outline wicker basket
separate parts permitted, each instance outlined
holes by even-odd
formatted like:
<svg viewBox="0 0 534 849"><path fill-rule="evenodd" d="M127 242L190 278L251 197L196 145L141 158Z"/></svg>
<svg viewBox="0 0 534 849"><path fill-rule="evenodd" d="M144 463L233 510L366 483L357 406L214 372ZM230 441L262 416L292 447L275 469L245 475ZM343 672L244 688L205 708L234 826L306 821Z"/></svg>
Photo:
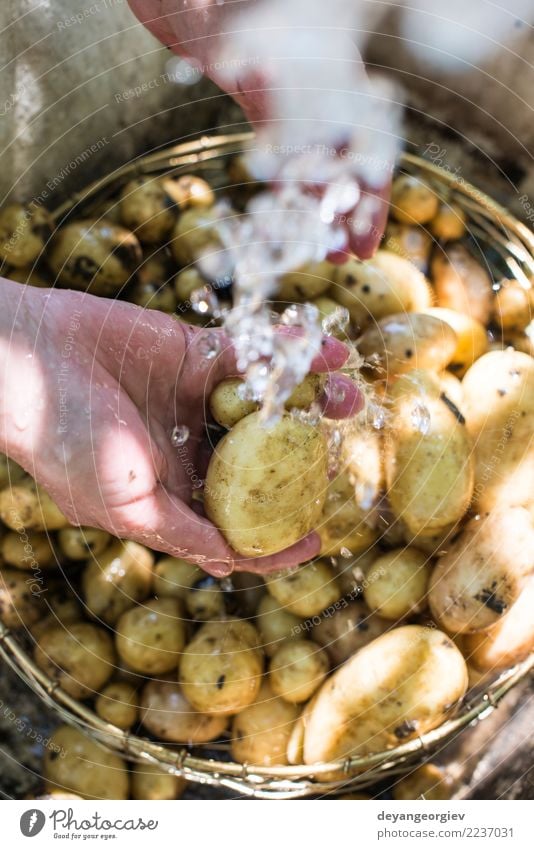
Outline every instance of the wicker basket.
<svg viewBox="0 0 534 849"><path fill-rule="evenodd" d="M502 674L483 690L470 691L457 715L434 730L392 749L363 757L313 765L260 767L243 765L230 760L228 743L211 744L205 749L172 748L114 727L99 718L91 708L67 695L35 664L22 640L0 623L0 654L9 665L48 706L55 710L62 720L79 728L100 743L133 761L151 763L191 781L226 789L245 796L262 799L289 799L335 793L368 786L380 780L409 770L451 741L465 728L480 721L493 712L499 702L534 666L534 656ZM534 236L527 228L496 203L457 175L413 155L403 154L400 165L401 171L420 175L445 199L461 205L467 216L473 249L497 276L515 277L523 286L530 286L534 273ZM89 214L136 174L177 173L193 169L204 174L214 186L222 187L228 182L222 165L228 158L255 145L253 133L218 137L205 137L142 157L95 182L72 197L52 213L58 227L71 214Z"/></svg>

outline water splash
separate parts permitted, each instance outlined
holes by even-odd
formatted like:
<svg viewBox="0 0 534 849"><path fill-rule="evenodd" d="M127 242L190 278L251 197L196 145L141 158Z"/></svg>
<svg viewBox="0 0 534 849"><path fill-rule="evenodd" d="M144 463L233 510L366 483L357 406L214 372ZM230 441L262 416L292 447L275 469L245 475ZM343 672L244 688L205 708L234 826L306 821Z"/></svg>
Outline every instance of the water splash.
<svg viewBox="0 0 534 849"><path fill-rule="evenodd" d="M418 402L411 411L410 415L412 426L423 436L428 434L431 424L431 415L429 410L423 402Z"/></svg>
<svg viewBox="0 0 534 849"><path fill-rule="evenodd" d="M176 425L173 429L171 433L171 443L173 447L181 447L186 444L189 438L190 434L189 428L185 425Z"/></svg>
<svg viewBox="0 0 534 849"><path fill-rule="evenodd" d="M220 353L221 347L221 341L219 335L212 331L205 331L200 335L198 343L198 351L203 358L210 360L215 358Z"/></svg>

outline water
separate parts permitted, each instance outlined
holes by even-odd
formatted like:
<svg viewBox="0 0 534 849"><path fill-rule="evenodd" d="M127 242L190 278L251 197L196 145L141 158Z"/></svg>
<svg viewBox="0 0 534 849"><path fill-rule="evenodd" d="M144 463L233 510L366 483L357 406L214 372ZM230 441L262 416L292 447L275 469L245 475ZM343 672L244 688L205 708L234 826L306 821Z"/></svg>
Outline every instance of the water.
<svg viewBox="0 0 534 849"><path fill-rule="evenodd" d="M412 425L422 436L427 435L430 429L431 423L431 415L429 410L423 402L419 402L412 408L410 416Z"/></svg>
<svg viewBox="0 0 534 849"><path fill-rule="evenodd" d="M221 347L221 343L220 336L216 333L212 331L204 331L201 335L198 342L198 350L202 357L209 360L213 359L220 353Z"/></svg>
<svg viewBox="0 0 534 849"><path fill-rule="evenodd" d="M189 438L190 433L189 428L185 425L176 425L173 429L171 433L171 443L173 447L181 447L186 444Z"/></svg>

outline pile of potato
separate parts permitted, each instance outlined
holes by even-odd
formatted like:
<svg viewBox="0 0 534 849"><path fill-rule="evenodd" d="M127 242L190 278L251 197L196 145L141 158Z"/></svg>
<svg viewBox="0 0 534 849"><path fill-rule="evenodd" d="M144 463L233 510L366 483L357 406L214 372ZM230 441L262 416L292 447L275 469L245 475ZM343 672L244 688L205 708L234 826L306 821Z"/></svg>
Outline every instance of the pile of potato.
<svg viewBox="0 0 534 849"><path fill-rule="evenodd" d="M286 414L269 430L261 425L256 404L244 398L239 378L224 380L211 394L209 426L219 425L222 435L211 460L204 488L204 510L240 554L255 557L284 549L315 528L322 540L321 557L290 571L261 578L241 574L219 582L183 560L164 556L94 528L71 528L47 494L6 457L0 470L1 567L0 616L5 625L28 633L36 663L72 697L90 701L99 717L117 728L149 736L173 747L196 747L227 739L233 760L254 765L312 764L381 751L424 734L455 714L468 689L525 658L534 647L534 365L531 328L533 292L515 280L493 280L490 269L474 256L463 209L442 199L419 178L403 175L394 182L390 220L382 247L372 260L312 264L282 277L276 310L295 302L313 302L327 325L361 354L360 384L369 401L365 411L346 424L301 415L315 406L323 389L322 377L309 375L288 401ZM91 219L69 222L54 235L38 265L30 271L46 240L46 227L26 221L27 235L10 254L9 232L23 219L13 206L0 214L0 256L22 283L80 288L104 296L119 296L199 323L191 303L209 282L194 262L221 247L213 212L215 193L200 176L133 179ZM61 753L46 751L44 772L49 790L59 786L89 798L177 798L184 782L148 764L129 770L119 756L105 752L77 730L61 727L52 738ZM445 781L427 767L397 792L397 798L417 797L426 786L431 798L443 798ZM350 321L344 332L331 318L343 314ZM69 571L68 588L59 567Z"/></svg>

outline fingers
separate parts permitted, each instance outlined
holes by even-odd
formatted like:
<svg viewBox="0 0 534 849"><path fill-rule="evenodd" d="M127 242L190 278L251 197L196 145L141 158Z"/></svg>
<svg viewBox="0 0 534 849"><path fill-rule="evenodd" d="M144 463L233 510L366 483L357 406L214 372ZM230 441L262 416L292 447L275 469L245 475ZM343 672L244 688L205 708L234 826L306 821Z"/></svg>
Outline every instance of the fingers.
<svg viewBox="0 0 534 849"><path fill-rule="evenodd" d="M261 574L267 574L298 566L318 556L321 546L320 538L317 533L312 533L287 549L273 555L257 558L236 559L234 571Z"/></svg>
<svg viewBox="0 0 534 849"><path fill-rule="evenodd" d="M370 189L364 186L361 187L361 198L351 215L348 231L349 247L354 254L361 259L367 259L373 256L381 242L385 230L389 207L389 198L391 183L388 179L385 185L378 190Z"/></svg>
<svg viewBox="0 0 534 849"><path fill-rule="evenodd" d="M328 376L322 398L320 400L322 410L325 416L331 419L344 419L352 417L362 410L364 405L364 397L361 391L350 378L342 374L332 374Z"/></svg>

